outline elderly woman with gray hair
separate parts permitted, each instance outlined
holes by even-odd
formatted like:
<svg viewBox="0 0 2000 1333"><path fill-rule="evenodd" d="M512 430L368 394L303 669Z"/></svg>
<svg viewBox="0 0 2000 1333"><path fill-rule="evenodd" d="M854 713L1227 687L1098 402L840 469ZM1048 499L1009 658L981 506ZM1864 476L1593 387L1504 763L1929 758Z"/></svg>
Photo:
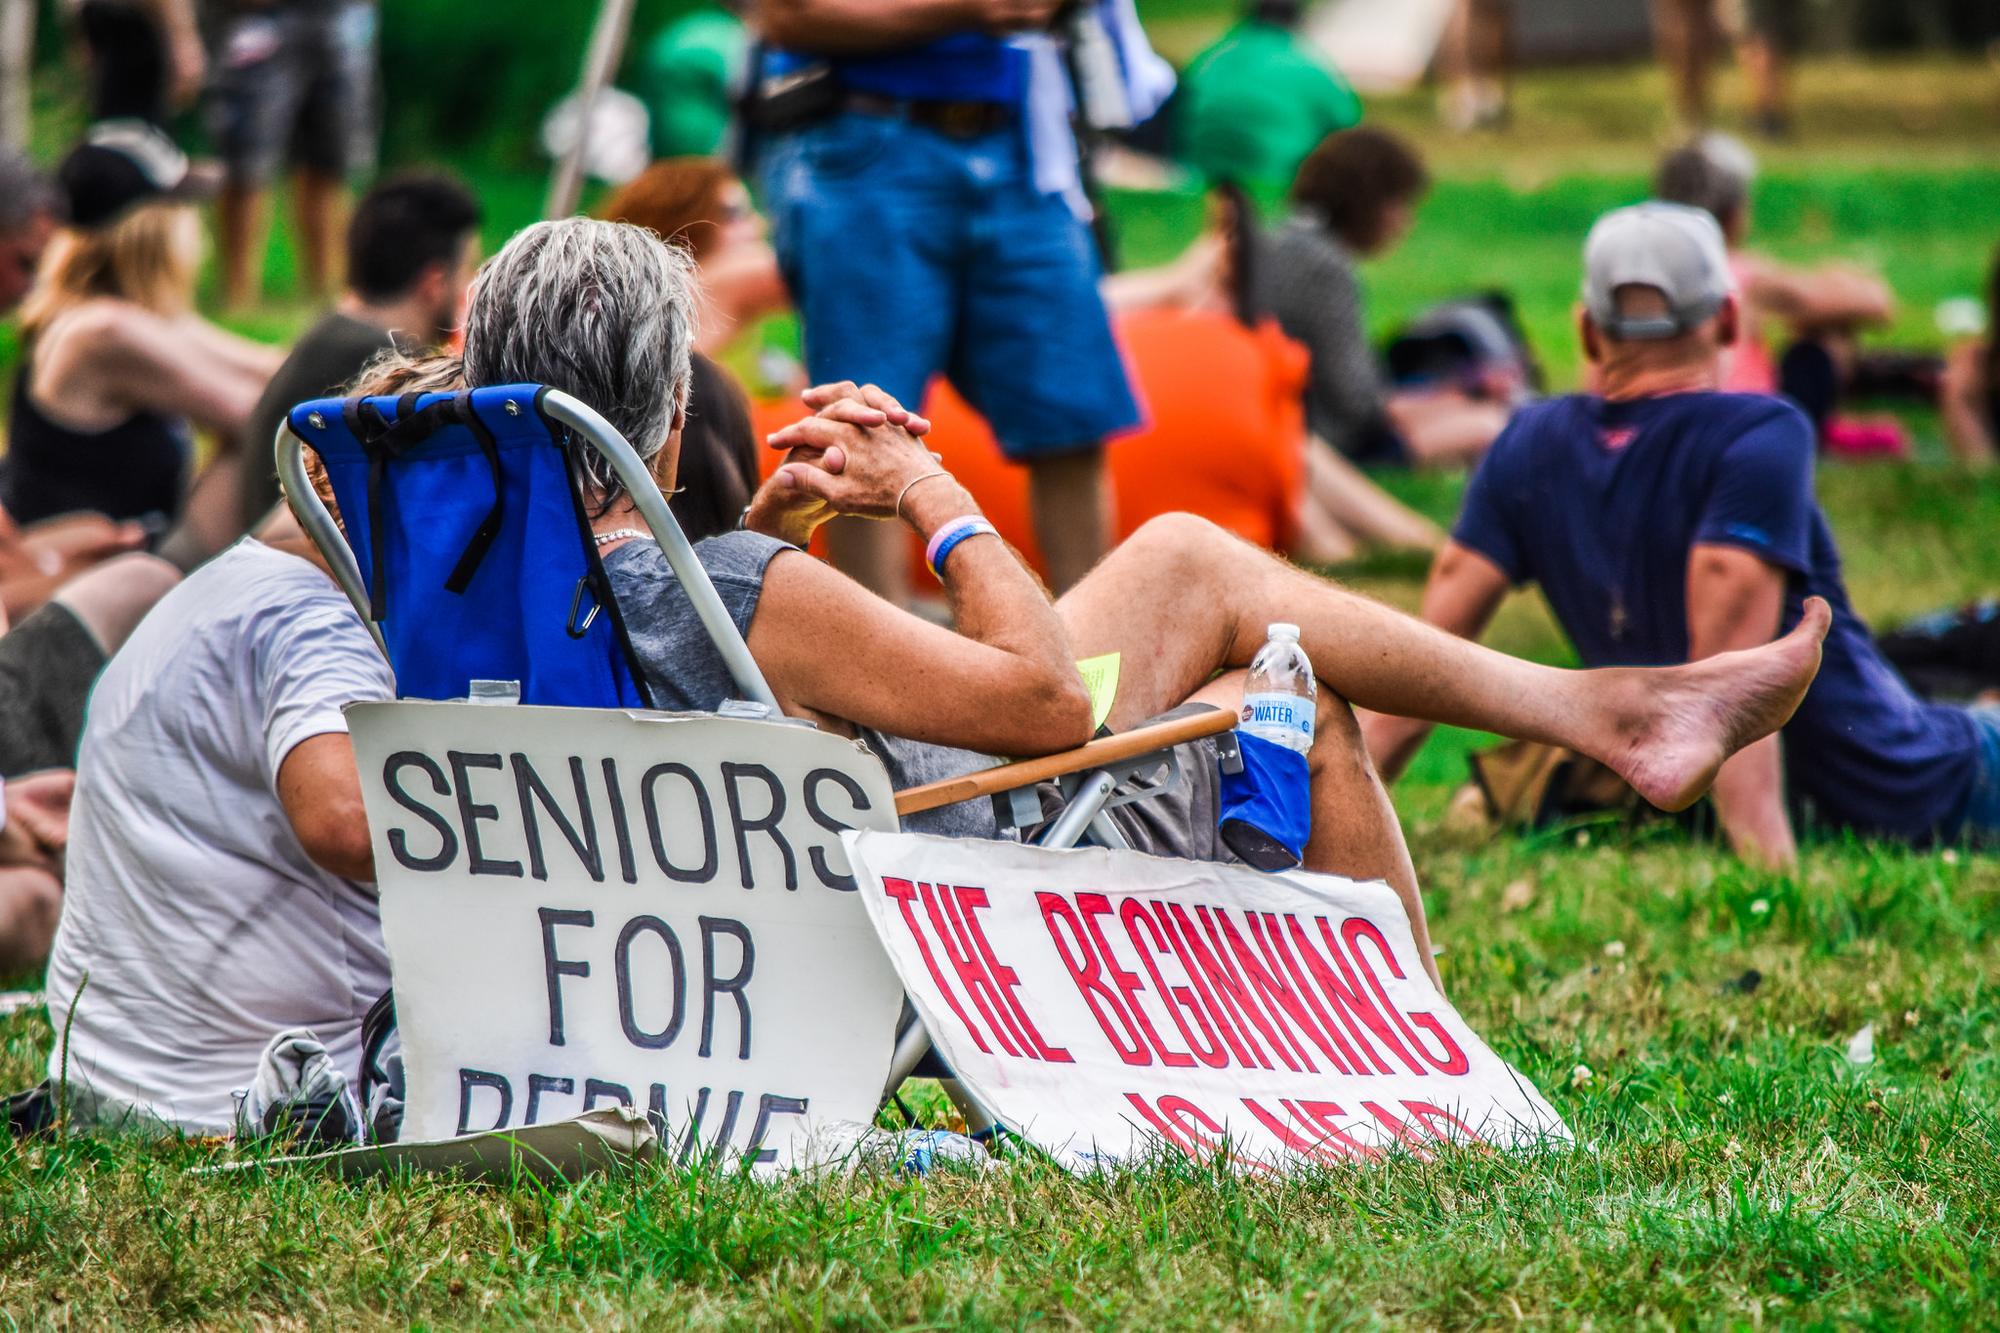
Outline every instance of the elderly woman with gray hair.
<svg viewBox="0 0 2000 1333"><path fill-rule="evenodd" d="M1093 705L1075 665L1078 658L1117 653L1123 662L1108 725L1120 730L1194 699L1236 708L1248 663L1274 621L1295 622L1321 683L1317 744L1310 756L1314 824L1304 863L1310 868L1387 881L1403 900L1423 957L1430 954L1414 869L1391 806L1366 757L1352 708L1358 706L1559 744L1602 758L1657 805L1677 810L1697 798L1727 756L1787 720L1817 668L1824 607L1779 643L1664 670L1563 671L1492 653L1283 563L1202 520L1180 514L1151 521L1059 601L1052 600L921 440L928 424L873 387L837 384L806 392L811 415L771 437L787 458L753 498L739 530L698 542L695 549L785 712L867 740L900 786L987 767L993 754L1030 755L1070 748L1090 738ZM689 260L645 230L576 218L529 227L486 264L473 288L465 331L464 373L471 386L532 382L559 387L598 408L647 459L661 488L674 490L697 315ZM593 470L596 540L654 698L666 707L711 710L733 693L730 678L665 559L614 478ZM802 552L815 527L838 514L909 524L924 541L951 606L955 630L921 620ZM1196 755L1188 792L1114 811L1133 846L1153 853L1229 860L1216 831L1215 763ZM910 826L954 836L997 836L987 803L974 801L913 819Z"/></svg>

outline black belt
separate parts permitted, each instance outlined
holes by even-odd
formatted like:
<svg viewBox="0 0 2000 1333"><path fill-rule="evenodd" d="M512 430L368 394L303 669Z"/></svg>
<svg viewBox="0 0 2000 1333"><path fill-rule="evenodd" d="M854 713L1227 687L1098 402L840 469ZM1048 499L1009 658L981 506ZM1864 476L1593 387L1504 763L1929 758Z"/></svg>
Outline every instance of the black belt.
<svg viewBox="0 0 2000 1333"><path fill-rule="evenodd" d="M862 114L899 118L953 139L972 139L1001 131L1015 125L1017 117L1013 107L1002 103L968 100L903 99L863 92L849 91L842 98L843 109Z"/></svg>

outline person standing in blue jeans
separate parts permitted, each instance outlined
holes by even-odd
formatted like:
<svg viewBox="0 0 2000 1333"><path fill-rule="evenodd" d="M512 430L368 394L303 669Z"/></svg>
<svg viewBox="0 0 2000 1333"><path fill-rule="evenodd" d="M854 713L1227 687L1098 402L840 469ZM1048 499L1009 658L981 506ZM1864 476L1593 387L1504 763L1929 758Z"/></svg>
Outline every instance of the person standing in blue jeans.
<svg viewBox="0 0 2000 1333"><path fill-rule="evenodd" d="M762 0L754 14L770 50L763 66L765 88L813 82L819 87L813 111L767 136L761 178L780 262L801 317L810 380L874 383L902 402L921 402L927 383L940 372L989 420L1007 456L1028 468L1034 530L1058 592L1076 583L1109 547L1110 519L1103 464L1103 440L1138 424L1139 414L1097 288L1100 266L1077 173L1064 54L1047 30L1060 7L1055 0ZM1112 80L1129 120L1148 114L1171 86L1171 75L1145 44L1127 0L1095 0L1082 6L1115 70ZM832 538L835 562L886 595L900 589L901 536L892 527L859 523Z"/></svg>

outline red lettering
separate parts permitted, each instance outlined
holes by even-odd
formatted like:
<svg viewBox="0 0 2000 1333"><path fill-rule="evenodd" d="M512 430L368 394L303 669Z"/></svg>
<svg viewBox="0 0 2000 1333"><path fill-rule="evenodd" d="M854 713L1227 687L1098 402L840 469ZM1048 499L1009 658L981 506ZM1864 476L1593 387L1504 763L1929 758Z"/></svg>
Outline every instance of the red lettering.
<svg viewBox="0 0 2000 1333"><path fill-rule="evenodd" d="M1208 1014L1216 1032L1238 1065L1246 1068L1254 1067L1255 1061L1245 1048L1224 1007L1209 990L1198 967L1169 912L1170 905L1178 913L1179 907L1163 901L1155 901L1152 905L1155 920L1182 967L1192 986L1194 994Z"/></svg>
<svg viewBox="0 0 2000 1333"><path fill-rule="evenodd" d="M1296 1072L1300 1068L1288 1052L1287 1044L1275 1019L1263 1009L1259 1001L1231 961L1231 952L1218 929L1218 919L1226 929L1228 922L1219 913L1204 905L1195 907L1195 914L1204 926L1218 964L1218 971L1210 974L1210 982L1238 1011L1247 1016L1288 1069ZM1235 936L1234 928L1229 928L1229 935ZM1235 942L1240 946L1240 936Z"/></svg>
<svg viewBox="0 0 2000 1333"><path fill-rule="evenodd" d="M1484 1146L1487 1142L1468 1125L1453 1114L1429 1102L1404 1099L1401 1104L1432 1136L1444 1142L1461 1146ZM1441 1133L1437 1121L1445 1121L1446 1129Z"/></svg>
<svg viewBox="0 0 2000 1333"><path fill-rule="evenodd" d="M1267 1131L1273 1135L1288 1152L1317 1162L1337 1162L1351 1159L1357 1155L1339 1143L1337 1139L1318 1130L1290 1101L1281 1099L1280 1105L1285 1107L1290 1116L1309 1131L1311 1135L1302 1134L1289 1123L1264 1107L1255 1098L1241 1098L1243 1104Z"/></svg>
<svg viewBox="0 0 2000 1333"><path fill-rule="evenodd" d="M1412 1130L1409 1125L1373 1101L1364 1101L1360 1104L1382 1124L1390 1128L1396 1138L1403 1143L1411 1154L1420 1160L1429 1161L1435 1156L1428 1150L1426 1138Z"/></svg>
<svg viewBox="0 0 2000 1333"><path fill-rule="evenodd" d="M1373 1063L1377 1074L1387 1074L1391 1070L1365 1036L1364 1028L1402 1060L1413 1074L1424 1075L1429 1071L1403 1046L1390 1022L1379 1012L1350 967L1325 918L1316 918L1332 964L1316 952L1298 920L1288 917L1289 931L1295 948L1329 1004L1352 1035L1359 1048ZM1356 1068L1366 1073L1357 1059Z"/></svg>
<svg viewBox="0 0 2000 1333"><path fill-rule="evenodd" d="M1297 918L1291 914L1264 913L1261 918L1254 914L1246 914L1252 935L1267 960L1274 958L1297 988L1297 995L1316 1021L1318 1029L1307 1028L1329 1060L1343 1074L1368 1074L1369 1070L1338 1024L1323 1005L1300 968L1277 923L1282 920L1297 928Z"/></svg>
<svg viewBox="0 0 2000 1333"><path fill-rule="evenodd" d="M1103 960L1106 971L1123 996L1123 1006L1138 1030L1168 1067L1193 1067L1194 1061L1188 1054L1168 1049L1158 1035L1143 1007L1139 997L1144 988L1137 975L1118 964L1112 946L1103 933L1097 918L1112 912L1107 896L1097 893L1078 893L1075 900L1097 955Z"/></svg>
<svg viewBox="0 0 2000 1333"><path fill-rule="evenodd" d="M1192 1160L1209 1160L1226 1151L1223 1129L1197 1107L1183 1098L1172 1096L1160 1098L1157 1110L1138 1094L1126 1093L1126 1099L1161 1139ZM1205 1126L1216 1136L1206 1140L1199 1131L1199 1126Z"/></svg>
<svg viewBox="0 0 2000 1333"><path fill-rule="evenodd" d="M1168 907L1190 976L1202 976L1222 1009L1230 1014L1251 1054L1246 1060L1238 1051L1238 1061L1246 1067L1275 1068L1257 1043L1250 1029L1253 1022L1275 1048L1277 1042L1263 1015L1255 1010L1254 1002L1226 962L1210 952L1200 939L1193 922L1181 905L1169 902Z"/></svg>
<svg viewBox="0 0 2000 1333"><path fill-rule="evenodd" d="M1090 943L1087 930L1068 901L1057 893L1039 892L1035 896L1053 943L1097 1024L1122 1062L1142 1067L1151 1063L1151 1057L1120 1005L1117 992L1103 982L1100 963ZM1056 927L1059 919L1066 925L1075 946L1073 953ZM1123 1037L1107 1017L1106 1007L1115 1015Z"/></svg>
<svg viewBox="0 0 2000 1333"><path fill-rule="evenodd" d="M1357 917L1348 919L1342 926L1342 936L1379 1000L1397 1022L1412 1045L1433 1065L1446 1075L1461 1076L1469 1072L1469 1059L1439 1021L1429 1012L1413 1012L1408 1015L1408 1023L1387 997L1385 988L1357 946L1356 939L1365 938L1374 942L1391 974L1398 979L1406 978L1385 938L1371 921ZM1443 1056L1434 1055L1410 1030L1410 1024L1423 1028L1437 1037L1444 1049Z"/></svg>
<svg viewBox="0 0 2000 1333"><path fill-rule="evenodd" d="M961 985L1005 1053L1017 1057L1021 1054L1016 1043L1024 1044L1017 1033L1012 1032L1009 1018L981 964L968 943L964 941L951 885L919 883L918 888L934 930ZM988 994L994 1002L989 1005Z"/></svg>
<svg viewBox="0 0 2000 1333"><path fill-rule="evenodd" d="M1382 1156L1382 1149L1359 1139L1349 1132L1342 1123L1348 1117L1342 1107L1333 1102L1303 1099L1295 1103L1287 1103L1319 1127L1326 1138L1340 1143L1357 1159L1370 1160Z"/></svg>
<svg viewBox="0 0 2000 1333"><path fill-rule="evenodd" d="M1168 948L1159 927L1146 913L1144 905L1137 899L1127 897L1121 906L1119 915L1132 945L1176 1027L1196 1058L1209 1067L1220 1068L1228 1063L1228 1056L1219 1043L1192 991L1186 986L1167 987L1153 954L1168 952ZM1187 1024L1190 1018L1199 1026L1202 1039L1198 1042ZM1150 947L1140 941L1139 932L1142 927L1152 936ZM1162 1055L1168 1064L1176 1063L1164 1049Z"/></svg>
<svg viewBox="0 0 2000 1333"><path fill-rule="evenodd" d="M1012 1013L1018 1030L1024 1033L1032 1054L1047 1062L1070 1063L1074 1059L1066 1049L1049 1045L1042 1037L1016 994L1020 983L1017 971L999 961L976 914L990 905L984 888L958 885L955 890L959 920L984 963L986 975L991 979L1002 1001Z"/></svg>
<svg viewBox="0 0 2000 1333"><path fill-rule="evenodd" d="M978 1028L971 1023L935 961L913 909L913 901L917 896L917 889L909 880L883 876L885 894L896 900L904 922L911 934L926 968L943 998L979 1050L984 1053L991 1053Z"/></svg>

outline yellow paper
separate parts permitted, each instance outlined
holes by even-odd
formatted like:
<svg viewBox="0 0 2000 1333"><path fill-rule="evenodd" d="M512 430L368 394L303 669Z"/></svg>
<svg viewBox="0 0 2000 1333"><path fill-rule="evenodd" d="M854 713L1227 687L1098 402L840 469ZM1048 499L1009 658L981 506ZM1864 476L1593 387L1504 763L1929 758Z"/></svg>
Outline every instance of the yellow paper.
<svg viewBox="0 0 2000 1333"><path fill-rule="evenodd" d="M1115 701L1119 679L1121 654L1115 652L1077 661L1076 665L1092 701L1093 711L1093 730L1104 726Z"/></svg>

